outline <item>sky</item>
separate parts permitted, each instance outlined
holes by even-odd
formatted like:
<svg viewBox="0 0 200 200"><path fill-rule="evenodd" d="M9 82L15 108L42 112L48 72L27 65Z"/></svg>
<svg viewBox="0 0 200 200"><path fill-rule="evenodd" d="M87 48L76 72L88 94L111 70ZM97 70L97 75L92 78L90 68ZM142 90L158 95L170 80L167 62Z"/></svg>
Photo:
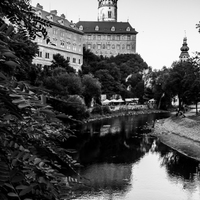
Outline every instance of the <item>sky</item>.
<svg viewBox="0 0 200 200"><path fill-rule="evenodd" d="M174 61L179 61L180 49L183 43L183 39L186 35L190 56L193 56L196 51L200 52L200 34L196 28L196 24L200 22L200 0L118 0L118 22L129 22L134 29L138 32L136 42L136 51L143 59L146 63L154 69L162 69L163 66L170 67ZM79 21L97 21L98 11L98 0L31 0L33 7L38 3L43 6L43 9L47 11L54 10L58 10L58 15L65 14L66 18L70 21L72 20L75 23Z"/></svg>

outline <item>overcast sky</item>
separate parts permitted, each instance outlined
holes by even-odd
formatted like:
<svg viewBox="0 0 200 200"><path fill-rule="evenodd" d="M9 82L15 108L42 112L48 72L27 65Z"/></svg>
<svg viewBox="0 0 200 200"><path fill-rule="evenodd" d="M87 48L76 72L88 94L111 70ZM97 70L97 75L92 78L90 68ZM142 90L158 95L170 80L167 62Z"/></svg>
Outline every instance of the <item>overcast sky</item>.
<svg viewBox="0 0 200 200"><path fill-rule="evenodd" d="M161 69L163 66L170 67L173 62L179 60L180 51L185 35L186 35L188 43L190 56L192 56L194 52L199 51L200 53L200 35L195 25L200 21L200 0L118 0L118 21L126 22L128 20L132 27L138 32L137 37L136 51L144 60L150 66L154 69ZM74 24L80 20L85 21L96 21L98 12L98 0L32 0L32 5L35 6L38 2L43 6L45 11L58 10L58 15L64 14L69 21L73 20Z"/></svg>

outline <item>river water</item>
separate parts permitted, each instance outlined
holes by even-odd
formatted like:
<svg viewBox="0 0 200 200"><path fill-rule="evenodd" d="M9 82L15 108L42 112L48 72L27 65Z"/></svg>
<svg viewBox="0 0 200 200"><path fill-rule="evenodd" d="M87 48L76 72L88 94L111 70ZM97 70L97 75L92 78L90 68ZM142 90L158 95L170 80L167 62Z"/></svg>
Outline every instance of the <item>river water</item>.
<svg viewBox="0 0 200 200"><path fill-rule="evenodd" d="M126 116L88 123L81 128L80 135L76 144L78 151L76 158L83 166L79 171L84 184L77 188L74 192L72 199L77 200L200 200L200 186L199 163L193 160L181 155L163 144L156 139L147 135L148 130L144 128L148 122L149 124L156 119L167 117L167 114L150 114L148 115Z"/></svg>

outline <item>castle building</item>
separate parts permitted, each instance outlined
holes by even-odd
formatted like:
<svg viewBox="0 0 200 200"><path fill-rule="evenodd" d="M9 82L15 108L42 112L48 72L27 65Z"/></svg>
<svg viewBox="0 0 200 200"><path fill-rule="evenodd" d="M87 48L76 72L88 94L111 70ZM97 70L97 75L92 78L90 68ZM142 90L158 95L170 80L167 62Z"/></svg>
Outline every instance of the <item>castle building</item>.
<svg viewBox="0 0 200 200"><path fill-rule="evenodd" d="M189 55L188 50L189 52L189 47L187 45L187 39L188 38L184 37L182 47L180 48L181 52L180 56L179 57L180 61L184 62L187 61L190 56Z"/></svg>
<svg viewBox="0 0 200 200"><path fill-rule="evenodd" d="M52 64L53 56L55 54L60 54L66 59L69 61L71 67L72 67L77 71L81 69L81 66L83 62L83 34L84 34L81 30L77 29L75 25L71 22L68 21L63 14L60 16L57 15L57 11L53 10L49 12L44 11L42 6L38 3L37 6L33 7L37 15L42 18L50 21L51 27L47 27L46 30L47 29L49 39L45 40L41 37L37 36L35 40L38 44L39 48L39 52L38 56L34 58L33 63L34 63L39 66L50 65Z"/></svg>
<svg viewBox="0 0 200 200"><path fill-rule="evenodd" d="M98 0L98 16L97 21L80 21L75 25L79 30L84 32L83 42L86 49L90 49L93 53L100 56L101 55L105 57L115 56L119 54L132 54L136 53L136 36L138 32L131 26L129 22L117 22L117 0Z"/></svg>

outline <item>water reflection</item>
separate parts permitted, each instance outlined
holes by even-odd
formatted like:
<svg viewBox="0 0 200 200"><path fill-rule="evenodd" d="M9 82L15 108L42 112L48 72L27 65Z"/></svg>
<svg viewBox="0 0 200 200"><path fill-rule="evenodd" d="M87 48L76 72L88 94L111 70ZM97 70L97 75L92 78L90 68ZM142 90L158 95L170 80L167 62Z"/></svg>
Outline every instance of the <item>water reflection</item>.
<svg viewBox="0 0 200 200"><path fill-rule="evenodd" d="M86 200L95 199L112 199L116 200L121 199L128 200L134 199L173 200L184 200L188 199L195 200L200 199L199 163L183 156L164 145L154 138L150 137L143 132L143 125L162 116L156 115L143 115L135 117L125 117L101 121L88 124L82 128L82 132L76 143L78 151L76 158L84 167L78 171L86 179L83 179L84 185L77 189L74 199ZM105 129L102 135L102 127Z"/></svg>

